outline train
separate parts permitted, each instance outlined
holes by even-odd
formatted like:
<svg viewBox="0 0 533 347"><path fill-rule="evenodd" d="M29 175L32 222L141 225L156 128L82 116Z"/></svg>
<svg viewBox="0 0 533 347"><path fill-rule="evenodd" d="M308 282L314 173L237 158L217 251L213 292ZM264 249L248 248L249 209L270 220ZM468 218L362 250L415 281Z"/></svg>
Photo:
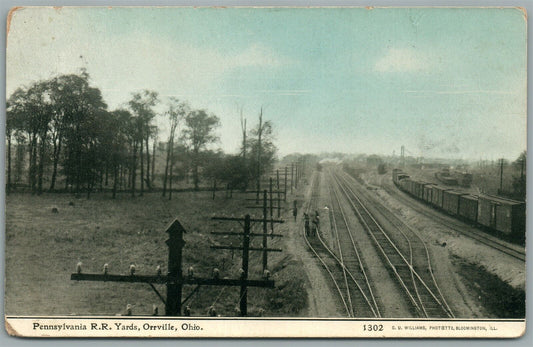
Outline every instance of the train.
<svg viewBox="0 0 533 347"><path fill-rule="evenodd" d="M459 185L463 187L470 187L474 176L470 173L465 172L451 171L447 168L445 168L440 171L435 173L435 176L438 180L447 185Z"/></svg>
<svg viewBox="0 0 533 347"><path fill-rule="evenodd" d="M413 179L406 173L399 169L393 169L392 174L393 183L401 190L415 198L436 209L444 212L458 219L469 223L490 231L495 231L506 238L517 240L524 240L525 236L526 208L526 204L523 202L490 195L473 195L459 189L440 186L436 184Z"/></svg>

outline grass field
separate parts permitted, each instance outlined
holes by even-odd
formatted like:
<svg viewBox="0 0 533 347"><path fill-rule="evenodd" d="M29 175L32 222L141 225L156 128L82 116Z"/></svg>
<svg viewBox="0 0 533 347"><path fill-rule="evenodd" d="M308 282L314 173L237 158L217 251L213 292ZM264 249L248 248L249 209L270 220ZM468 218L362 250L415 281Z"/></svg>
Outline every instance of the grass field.
<svg viewBox="0 0 533 347"><path fill-rule="evenodd" d="M147 284L131 284L70 281L70 275L80 260L83 264L83 272L100 273L104 263L109 263L109 273L126 274L131 263L135 263L138 274L155 274L156 266L160 264L165 274L168 254L165 227L177 217L187 230L183 269L194 266L196 276L209 277L214 266L219 268L223 277L237 278L241 262L241 254L223 250L213 250L208 246L216 244L239 244L239 239L210 235L211 231L242 230L236 222L218 222L210 220L211 215L241 216L246 213L244 195L235 193L233 199L225 199L222 192L213 201L209 192L186 192L175 194L172 202L154 193L134 198L124 194L113 200L106 194L95 194L89 199L76 199L66 194L46 194L39 196L24 194L12 194L6 198L6 274L5 313L9 315L114 315L124 312L127 304L134 304L133 315L151 315L153 303L158 306L160 314L164 314L164 306ZM249 288L249 316L257 315L264 310L266 316L298 316L304 314L306 306L305 279L299 272L300 265L285 252L269 256L269 266L276 284L276 289ZM193 315L205 315L209 306L215 303L219 314L226 316L236 316L239 299L239 287L204 287L191 298L190 304ZM249 278L261 278L261 252L252 252ZM269 240L269 246L283 247L283 240ZM184 290L184 298L193 288L187 285ZM253 241L253 246L259 246L260 239ZM164 295L164 285L157 288ZM55 206L59 213L51 213Z"/></svg>

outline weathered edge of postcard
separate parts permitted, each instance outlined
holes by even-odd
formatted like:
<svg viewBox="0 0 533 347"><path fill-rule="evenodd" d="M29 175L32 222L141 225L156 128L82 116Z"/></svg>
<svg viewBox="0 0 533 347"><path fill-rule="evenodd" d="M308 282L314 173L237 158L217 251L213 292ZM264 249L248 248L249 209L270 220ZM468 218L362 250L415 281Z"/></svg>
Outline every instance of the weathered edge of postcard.
<svg viewBox="0 0 533 347"><path fill-rule="evenodd" d="M126 318L108 317L87 317L83 318L65 317L16 317L6 316L6 331L13 336L38 337L116 337L205 338L213 337L230 338L276 338L280 337L297 338L318 338L322 337L337 338L482 338L516 338L525 334L526 324L525 319L495 320L382 320L307 319L251 319L207 318L177 318L157 319L145 317Z"/></svg>
<svg viewBox="0 0 533 347"><path fill-rule="evenodd" d="M526 331L526 319L512 320L448 320L436 321L414 320L350 320L328 319L258 319L178 318L156 319L148 317L123 318L111 317L17 317L5 316L5 328L9 335L29 337L138 337L183 338L196 337L200 338L217 337L264 337L268 338L283 337L331 337L396 338L514 338L522 336ZM523 11L526 18L527 14Z"/></svg>

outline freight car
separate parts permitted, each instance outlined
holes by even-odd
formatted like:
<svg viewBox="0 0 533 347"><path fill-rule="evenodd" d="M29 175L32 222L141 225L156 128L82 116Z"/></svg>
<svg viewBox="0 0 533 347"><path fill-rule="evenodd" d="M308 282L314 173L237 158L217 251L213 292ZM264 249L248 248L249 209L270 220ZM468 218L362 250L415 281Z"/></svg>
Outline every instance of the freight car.
<svg viewBox="0 0 533 347"><path fill-rule="evenodd" d="M478 200L479 200L478 196L466 194L459 197L459 203L461 207L459 210L459 216L468 221L474 223L478 220Z"/></svg>
<svg viewBox="0 0 533 347"><path fill-rule="evenodd" d="M516 239L523 239L525 235L525 203L518 201L493 196L485 195L478 196L469 194L460 190L447 188L432 184L415 180L409 177L406 173L399 169L393 169L393 183L401 190L415 198L435 208L443 211L459 219L481 227L493 230Z"/></svg>
<svg viewBox="0 0 533 347"><path fill-rule="evenodd" d="M460 196L466 194L464 193L459 191L451 190L445 190L447 191L443 191L443 199L442 206L443 210L450 214L450 215L457 216L459 215L460 201Z"/></svg>
<svg viewBox="0 0 533 347"><path fill-rule="evenodd" d="M478 223L484 226L498 231L505 234L511 234L515 235L520 234L525 230L525 204L521 202L500 197L481 195L483 196L479 196L478 205Z"/></svg>

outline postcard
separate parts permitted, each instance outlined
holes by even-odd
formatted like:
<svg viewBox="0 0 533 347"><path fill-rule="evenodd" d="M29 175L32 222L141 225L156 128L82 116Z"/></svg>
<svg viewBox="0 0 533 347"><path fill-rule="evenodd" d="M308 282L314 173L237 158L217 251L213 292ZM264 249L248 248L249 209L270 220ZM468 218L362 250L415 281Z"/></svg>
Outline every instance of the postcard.
<svg viewBox="0 0 533 347"><path fill-rule="evenodd" d="M426 337L515 338L525 333L525 284L527 105L527 16L523 8L203 7L13 7L7 19L5 165L5 328L10 335L29 337L321 337L384 338Z"/></svg>

